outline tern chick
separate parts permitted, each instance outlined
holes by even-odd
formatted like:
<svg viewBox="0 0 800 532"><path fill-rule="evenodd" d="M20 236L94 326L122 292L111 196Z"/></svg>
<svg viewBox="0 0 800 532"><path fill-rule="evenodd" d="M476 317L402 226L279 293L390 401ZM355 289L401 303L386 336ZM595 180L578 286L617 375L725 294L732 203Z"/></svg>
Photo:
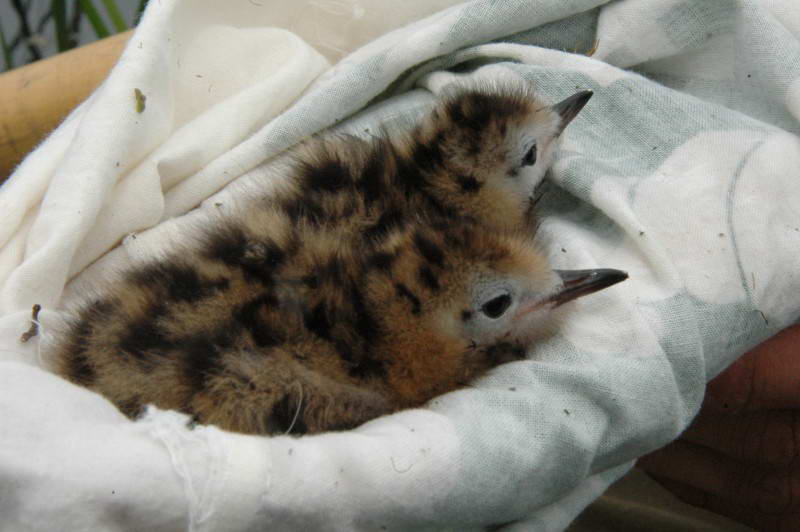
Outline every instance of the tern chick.
<svg viewBox="0 0 800 532"><path fill-rule="evenodd" d="M248 199L239 210L201 229L170 255L127 271L119 281L100 289L101 296L79 308L57 344L55 361L58 374L109 397L125 414L134 417L148 404L190 413L197 421L248 434L303 433L348 429L386 413L423 404L433 397L464 385L498 364L523 357L526 347L547 329L554 307L624 280L627 274L616 270L554 271L534 243L529 198L551 161L557 138L592 94L585 90L553 106L542 105L528 87L466 88L451 92L408 134L389 134L367 141L325 133L297 148L280 188Z"/></svg>

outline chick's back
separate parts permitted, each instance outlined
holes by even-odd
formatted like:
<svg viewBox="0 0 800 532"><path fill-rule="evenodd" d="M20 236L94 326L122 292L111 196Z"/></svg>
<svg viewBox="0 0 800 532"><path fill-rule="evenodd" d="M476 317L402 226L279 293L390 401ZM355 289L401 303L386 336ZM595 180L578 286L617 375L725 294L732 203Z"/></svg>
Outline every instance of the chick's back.
<svg viewBox="0 0 800 532"><path fill-rule="evenodd" d="M366 140L328 134L296 149L284 182L270 194L247 199L245 208L203 230L172 255L126 272L121 280L103 289L102 296L80 308L60 342L55 369L69 380L104 394L129 416L135 417L146 404L187 412L201 422L247 433L306 432L347 428L396 409L421 404L433 396L463 384L499 362L489 350L464 356L470 348L432 317L444 307L457 311L466 305L469 275L512 259L516 247L531 245L525 201L492 184L492 172L514 172L497 154L501 148L481 136L486 128L504 129L509 116L489 114L475 94L442 103L412 133ZM530 105L512 91L505 106ZM464 160L470 156L479 171L466 174ZM481 143L494 152L482 153Z"/></svg>

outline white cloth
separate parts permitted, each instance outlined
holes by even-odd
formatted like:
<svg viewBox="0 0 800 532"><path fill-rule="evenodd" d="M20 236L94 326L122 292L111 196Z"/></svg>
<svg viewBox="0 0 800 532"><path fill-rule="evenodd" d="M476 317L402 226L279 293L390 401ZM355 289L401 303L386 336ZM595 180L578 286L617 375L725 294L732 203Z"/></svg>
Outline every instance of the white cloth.
<svg viewBox="0 0 800 532"><path fill-rule="evenodd" d="M800 13L791 0L622 0L523 0L454 2L349 0L279 1L153 0L110 78L22 163L0 192L0 530L358 530L473 529L506 523L507 530L559 530L629 467L633 459L675 438L697 412L706 382L748 348L798 318L800 286ZM112 269L157 253L221 203L234 202L248 181L272 174L266 161L301 139L380 100L380 116L400 120L421 107L454 75L438 71L453 66L477 76L515 76L531 80L549 102L589 87L597 94L568 129L550 177L554 186L545 199L544 244L557 268L615 267L629 271L630 281L573 303L557 336L531 349L530 359L502 366L470 388L439 397L423 408L377 419L353 431L299 438L242 436L203 426L189 431L181 414L152 410L139 422L128 421L104 398L50 374L39 352L60 307ZM34 303L43 305L40 336L20 344ZM593 58L564 52L589 50L598 41ZM139 113L134 89L147 97ZM385 98L416 86L409 94Z"/></svg>

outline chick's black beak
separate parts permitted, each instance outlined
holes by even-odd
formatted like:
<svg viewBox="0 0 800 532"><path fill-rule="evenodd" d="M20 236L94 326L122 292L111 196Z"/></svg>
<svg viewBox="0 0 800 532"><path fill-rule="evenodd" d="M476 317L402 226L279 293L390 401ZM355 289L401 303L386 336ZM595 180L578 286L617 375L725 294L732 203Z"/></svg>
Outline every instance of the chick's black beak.
<svg viewBox="0 0 800 532"><path fill-rule="evenodd" d="M590 90L583 90L569 97L558 103L554 104L551 108L561 116L562 120L560 127L561 132L570 123L586 104L594 93Z"/></svg>
<svg viewBox="0 0 800 532"><path fill-rule="evenodd" d="M614 269L589 269L587 270L553 270L562 279L562 287L548 300L558 306L579 297L593 293L623 281L628 278L628 273Z"/></svg>

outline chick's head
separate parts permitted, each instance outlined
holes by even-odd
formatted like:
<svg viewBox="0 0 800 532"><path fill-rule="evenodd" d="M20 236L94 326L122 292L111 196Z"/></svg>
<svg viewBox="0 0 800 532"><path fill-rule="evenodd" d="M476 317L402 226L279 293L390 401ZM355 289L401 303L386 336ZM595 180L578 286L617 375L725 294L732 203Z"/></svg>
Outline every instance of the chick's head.
<svg viewBox="0 0 800 532"><path fill-rule="evenodd" d="M518 227L528 211L534 190L551 166L561 133L590 99L592 92L587 90L579 92L554 105L546 105L527 82L486 87L477 86L461 87L446 90L440 102L418 128L427 146L434 146L443 163L431 173L430 185L434 191L484 222L503 227Z"/></svg>
<svg viewBox="0 0 800 532"><path fill-rule="evenodd" d="M437 230L421 226L402 235L395 235L395 244L391 252L395 258L387 271L371 276L368 288L370 298L382 320L385 333L380 349L389 355L389 387L399 403L413 406L466 383L498 364L521 358L530 344L549 331L554 309L567 301L603 288L627 278L625 274L616 270L561 271L552 269L548 261L527 235L513 231L500 231L473 224L461 224Z"/></svg>

